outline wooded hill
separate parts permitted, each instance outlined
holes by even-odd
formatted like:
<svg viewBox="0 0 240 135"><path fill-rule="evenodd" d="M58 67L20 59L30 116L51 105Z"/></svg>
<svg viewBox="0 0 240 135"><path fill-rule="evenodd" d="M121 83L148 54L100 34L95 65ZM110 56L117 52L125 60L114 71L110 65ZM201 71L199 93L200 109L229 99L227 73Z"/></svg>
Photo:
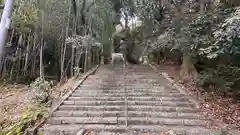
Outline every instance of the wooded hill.
<svg viewBox="0 0 240 135"><path fill-rule="evenodd" d="M82 0L61 0L35 0L25 1L15 0L15 6L13 14L13 23L9 33L7 42L5 46L5 55L1 65L1 79L11 81L26 81L26 79L34 79L40 76L44 76L47 78L55 78L57 80L72 76L78 72L82 72L90 68L94 63L99 62L99 56L102 55L109 57L112 49L113 39L113 35L115 31L115 26L121 23L121 15L125 13L125 24L130 17L136 17L143 22L142 27L130 33L132 42L135 46L133 50L134 53L142 52L142 55L148 56L150 60L159 63L160 60L165 59L176 61L182 65L181 75L183 78L187 76L192 76L197 80L200 85L205 87L214 86L221 94L239 98L240 91L238 90L240 82L239 57L240 10L239 8L240 2L237 0L179 0L153 0L149 1L145 0Z"/></svg>

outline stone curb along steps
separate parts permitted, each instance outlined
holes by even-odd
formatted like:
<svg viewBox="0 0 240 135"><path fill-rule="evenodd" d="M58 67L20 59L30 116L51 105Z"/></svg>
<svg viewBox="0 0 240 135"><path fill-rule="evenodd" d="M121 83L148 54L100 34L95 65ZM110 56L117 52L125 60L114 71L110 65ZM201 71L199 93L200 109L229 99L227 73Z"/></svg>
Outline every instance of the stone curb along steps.
<svg viewBox="0 0 240 135"><path fill-rule="evenodd" d="M54 106L53 105L53 109L50 110L49 117L51 117L54 112L55 111L56 111L61 104L76 90L88 77L89 76L95 73L99 67L101 65L97 65L97 66L90 70L81 77L81 78L72 89L72 90L67 93L62 97L61 96L61 100ZM47 118L43 120L38 124L34 127L30 129L27 131L28 135L37 135L38 130L37 132L37 130L45 123L48 118Z"/></svg>

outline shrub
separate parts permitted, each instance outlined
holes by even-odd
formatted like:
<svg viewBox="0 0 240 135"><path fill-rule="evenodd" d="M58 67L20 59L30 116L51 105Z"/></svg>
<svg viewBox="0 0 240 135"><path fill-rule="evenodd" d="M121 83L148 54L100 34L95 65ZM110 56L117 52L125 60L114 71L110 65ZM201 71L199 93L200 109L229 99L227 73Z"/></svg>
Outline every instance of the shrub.
<svg viewBox="0 0 240 135"><path fill-rule="evenodd" d="M32 83L30 85L33 89L35 91L34 100L38 103L44 103L48 101L49 99L49 94L50 96L49 89L51 88L52 82L49 82L45 80L44 79L39 77L40 78L38 78Z"/></svg>
<svg viewBox="0 0 240 135"><path fill-rule="evenodd" d="M236 66L232 66L228 65L228 66L221 65L216 68L209 68L204 70L200 73L199 82L200 85L206 88L207 86L208 88L212 86L217 87L219 91L217 92L221 92L218 94L224 95L231 96L237 99L240 97L240 92L238 89L240 86L240 68Z"/></svg>

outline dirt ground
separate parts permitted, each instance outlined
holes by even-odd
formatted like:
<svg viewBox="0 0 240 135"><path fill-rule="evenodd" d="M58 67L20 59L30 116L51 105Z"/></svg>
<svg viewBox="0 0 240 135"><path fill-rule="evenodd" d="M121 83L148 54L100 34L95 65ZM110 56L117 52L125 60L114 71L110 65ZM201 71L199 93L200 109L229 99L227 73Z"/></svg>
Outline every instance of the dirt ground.
<svg viewBox="0 0 240 135"><path fill-rule="evenodd" d="M0 124L1 128L7 126L13 122L17 120L18 120L22 113L26 108L27 106L31 104L31 100L32 94L29 87L26 85L20 85L6 84L8 85L4 85L0 86Z"/></svg>
<svg viewBox="0 0 240 135"><path fill-rule="evenodd" d="M34 94L32 90L28 85L12 84L3 84L5 85L0 85L0 130L11 125L17 121L22 115L25 110L32 105L33 101L32 99L34 96ZM70 90L71 90L74 85L78 79L76 79L72 78L62 85L58 85L52 88L50 93L51 93L52 102L53 104L58 101L59 101L60 97L62 96Z"/></svg>
<svg viewBox="0 0 240 135"><path fill-rule="evenodd" d="M205 116L210 119L216 121L216 123L223 123L224 128L240 130L240 101L237 101L230 98L218 96L216 92L209 93L205 92L206 93L200 92L203 91L201 87L197 85L197 83L190 79L188 80L183 80L179 77L180 71L180 66L175 63L171 62L168 62L164 61L159 65L155 65L156 69L157 67L157 72L164 72L168 73L169 77L173 79L179 86L183 86L190 96L197 100L203 112L205 112Z"/></svg>

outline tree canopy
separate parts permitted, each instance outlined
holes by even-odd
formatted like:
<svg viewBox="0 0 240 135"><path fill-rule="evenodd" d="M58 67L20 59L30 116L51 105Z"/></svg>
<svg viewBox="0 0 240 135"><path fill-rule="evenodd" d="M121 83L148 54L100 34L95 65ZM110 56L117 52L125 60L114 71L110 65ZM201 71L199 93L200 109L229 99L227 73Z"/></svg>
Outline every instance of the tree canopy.
<svg viewBox="0 0 240 135"><path fill-rule="evenodd" d="M42 71L46 76L56 76L61 79L64 75L71 76L75 67L82 68L86 68L86 64L83 60L87 57L94 59L90 52L95 51L93 46L85 43L85 38L90 36L97 46L99 52L103 52L102 55L109 57L112 50L113 39L116 30L118 31L120 26L123 31L128 29L118 24L130 23L133 18L137 18L141 23L141 27L136 27L130 32L131 42L133 46L130 53L142 52L137 54L156 57L158 53L170 53L179 54L174 58L181 60L182 66L187 73L196 72L202 76L200 80L202 85L219 82L226 82L219 84L225 93L229 89L236 89L240 77L235 75L239 73L239 64L238 60L239 54L239 20L240 11L239 7L240 3L236 0L218 0L220 1L205 0L201 1L197 0L153 0L149 1L145 0L80 0L36 0L24 1L16 0L13 15L13 21L5 48L5 59L1 71L2 75L2 79L6 78L15 79L28 76L37 77L38 70ZM219 77L221 81L209 82L209 80L219 80ZM218 67L217 71L211 72L215 67ZM57 71L54 75L51 71ZM131 23L131 25L136 25L136 23Z"/></svg>

